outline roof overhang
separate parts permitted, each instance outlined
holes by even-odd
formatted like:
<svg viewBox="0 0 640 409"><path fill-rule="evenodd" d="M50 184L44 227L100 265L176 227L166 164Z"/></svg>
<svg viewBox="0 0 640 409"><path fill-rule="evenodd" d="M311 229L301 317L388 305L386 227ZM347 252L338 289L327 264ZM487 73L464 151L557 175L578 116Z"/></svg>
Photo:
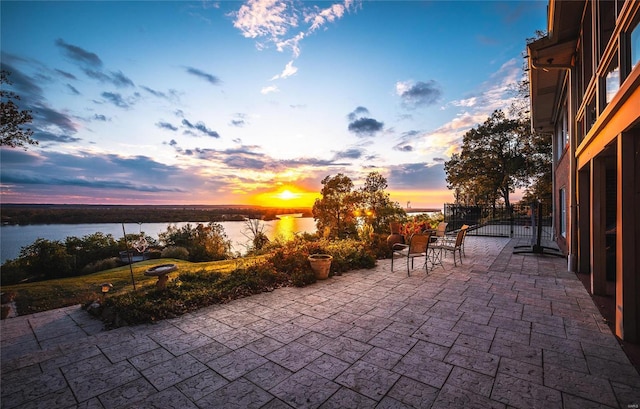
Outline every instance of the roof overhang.
<svg viewBox="0 0 640 409"><path fill-rule="evenodd" d="M583 10L584 10L585 0L550 0L548 7L548 35L530 43L527 47L529 62L530 95L531 107L531 123L534 130L540 132L552 132L554 121L559 105L564 82L568 72L575 64L575 56Z"/></svg>
<svg viewBox="0 0 640 409"><path fill-rule="evenodd" d="M575 63L574 57L576 48L577 40L572 40L561 43L556 42L546 36L528 45L531 115L532 128L539 132L552 132L555 114L559 105L563 84L567 75L567 71L572 68Z"/></svg>

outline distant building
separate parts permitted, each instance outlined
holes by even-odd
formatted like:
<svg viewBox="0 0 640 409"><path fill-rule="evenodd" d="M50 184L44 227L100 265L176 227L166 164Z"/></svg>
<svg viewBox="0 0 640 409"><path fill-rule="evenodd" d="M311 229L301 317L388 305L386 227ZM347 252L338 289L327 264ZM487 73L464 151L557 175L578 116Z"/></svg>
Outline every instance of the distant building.
<svg viewBox="0 0 640 409"><path fill-rule="evenodd" d="M607 281L615 282L616 315L615 332L620 338L634 342L640 341L640 14L640 0L550 0L548 7L548 35L528 45L532 127L537 131L553 133L554 209L555 231L558 244L568 256L569 270L591 274L591 293L606 295Z"/></svg>

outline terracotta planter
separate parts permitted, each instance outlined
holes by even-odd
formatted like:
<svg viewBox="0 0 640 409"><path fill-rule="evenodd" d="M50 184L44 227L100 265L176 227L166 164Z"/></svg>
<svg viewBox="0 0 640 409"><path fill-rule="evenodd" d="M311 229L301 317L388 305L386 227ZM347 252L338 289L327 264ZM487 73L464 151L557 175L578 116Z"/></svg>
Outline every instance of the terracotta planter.
<svg viewBox="0 0 640 409"><path fill-rule="evenodd" d="M394 245L397 244L405 244L404 237L403 235L399 234L392 234L387 237L387 243L389 247L389 248L393 249Z"/></svg>
<svg viewBox="0 0 640 409"><path fill-rule="evenodd" d="M328 254L313 254L308 257L311 267L315 274L316 279L320 280L327 279L329 275L330 268L332 260L332 256Z"/></svg>

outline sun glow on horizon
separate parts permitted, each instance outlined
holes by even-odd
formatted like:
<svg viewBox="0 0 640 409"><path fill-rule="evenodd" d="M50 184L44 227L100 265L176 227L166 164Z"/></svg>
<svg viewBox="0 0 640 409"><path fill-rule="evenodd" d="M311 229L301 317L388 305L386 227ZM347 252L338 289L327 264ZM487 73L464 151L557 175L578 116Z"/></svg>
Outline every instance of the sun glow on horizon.
<svg viewBox="0 0 640 409"><path fill-rule="evenodd" d="M253 204L272 207L303 208L308 208L312 207L315 200L320 194L316 192L307 192L291 186L277 188L277 190L275 190L264 192L257 194L251 198L252 205Z"/></svg>
<svg viewBox="0 0 640 409"><path fill-rule="evenodd" d="M286 189L279 193L278 197L283 200L290 200L298 198L301 195L294 193L293 194L290 190Z"/></svg>

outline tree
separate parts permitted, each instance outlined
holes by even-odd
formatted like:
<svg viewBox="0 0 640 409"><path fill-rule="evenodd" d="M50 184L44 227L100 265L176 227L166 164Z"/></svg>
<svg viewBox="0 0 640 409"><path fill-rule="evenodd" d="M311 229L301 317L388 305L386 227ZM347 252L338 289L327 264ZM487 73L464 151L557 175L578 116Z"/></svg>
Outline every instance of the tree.
<svg viewBox="0 0 640 409"><path fill-rule="evenodd" d="M118 253L118 243L111 234L105 234L101 232L97 232L92 234L86 235L82 238L71 236L66 238L65 242L66 252L73 257L73 267L76 272L81 271L83 267L90 263L116 256Z"/></svg>
<svg viewBox="0 0 640 409"><path fill-rule="evenodd" d="M180 229L174 225L170 225L167 231L159 234L160 239L167 246L178 246L186 248L189 253L189 259L193 262L223 260L229 258L231 243L228 241L222 225L215 222L211 222L205 225L200 223L194 226L188 223Z"/></svg>
<svg viewBox="0 0 640 409"><path fill-rule="evenodd" d="M33 131L29 128L23 128L24 125L30 123L33 119L30 111L26 110L20 110L14 102L20 100L20 96L13 92L4 90L4 84L11 84L9 78L10 72L3 70L0 73L0 100L1 118L0 125L1 135L0 142L0 146L19 147L26 147L27 144L36 145L39 143L32 139Z"/></svg>
<svg viewBox="0 0 640 409"><path fill-rule="evenodd" d="M501 110L496 110L483 124L468 131L463 137L462 152L458 155L454 155L451 160L445 164L448 187L452 189L459 188L464 194L473 197L472 201L494 205L498 198L502 198L506 206L510 208L510 195L515 188L524 186L528 180L528 171L525 150L530 127L518 119L507 118Z"/></svg>
<svg viewBox="0 0 640 409"><path fill-rule="evenodd" d="M241 232L251 243L248 250L251 251L259 251L263 249L265 245L269 244L269 240L265 232L265 225L263 221L259 219L246 219L244 223L245 225L244 229Z"/></svg>
<svg viewBox="0 0 640 409"><path fill-rule="evenodd" d="M19 258L26 272L32 276L41 277L45 279L66 277L72 274L72 258L66 251L65 245L59 241L52 241L42 238L38 238L34 243L21 249Z"/></svg>
<svg viewBox="0 0 640 409"><path fill-rule="evenodd" d="M360 208L360 213L366 224L370 225L375 233L381 233L387 230L389 222L399 216L407 215L397 202L392 202L389 195L385 190L388 186L387 181L379 172L372 172L368 174L363 187L359 190L358 205Z"/></svg>
<svg viewBox="0 0 640 409"><path fill-rule="evenodd" d="M327 176L322 181L321 198L315 200L312 211L316 224L317 230L328 237L335 238L343 238L357 235L355 211L357 202L357 197L352 191L353 187L353 183L351 179L340 172L335 177Z"/></svg>

